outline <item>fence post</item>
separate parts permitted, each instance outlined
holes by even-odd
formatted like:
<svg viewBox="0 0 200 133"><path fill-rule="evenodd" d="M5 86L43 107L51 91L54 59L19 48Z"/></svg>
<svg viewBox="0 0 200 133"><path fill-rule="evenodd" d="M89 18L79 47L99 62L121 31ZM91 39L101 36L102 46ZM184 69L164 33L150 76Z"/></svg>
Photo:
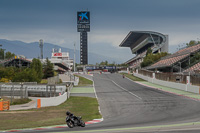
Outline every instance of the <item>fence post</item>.
<svg viewBox="0 0 200 133"><path fill-rule="evenodd" d="M21 91L21 100L23 97L23 83L21 81L21 89L20 87Z"/></svg>
<svg viewBox="0 0 200 133"><path fill-rule="evenodd" d="M191 84L190 83L190 76L185 77L187 78L187 85Z"/></svg>
<svg viewBox="0 0 200 133"><path fill-rule="evenodd" d="M2 85L0 85L0 96L2 96L1 91Z"/></svg>
<svg viewBox="0 0 200 133"><path fill-rule="evenodd" d="M10 100L12 104L13 94L13 90L14 88L12 84L11 91L11 100Z"/></svg>
<svg viewBox="0 0 200 133"><path fill-rule="evenodd" d="M46 97L48 97L48 85L46 85Z"/></svg>

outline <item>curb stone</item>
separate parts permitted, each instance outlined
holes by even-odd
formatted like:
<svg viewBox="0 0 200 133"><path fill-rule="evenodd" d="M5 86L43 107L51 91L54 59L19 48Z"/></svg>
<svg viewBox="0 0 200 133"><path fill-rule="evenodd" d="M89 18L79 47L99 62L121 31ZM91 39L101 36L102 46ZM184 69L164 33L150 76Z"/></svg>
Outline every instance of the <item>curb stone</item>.
<svg viewBox="0 0 200 133"><path fill-rule="evenodd" d="M56 128L65 128L69 127L65 124L63 125L59 125L44 127L33 128L25 129L15 129L11 130L1 131L0 132L19 132L29 130L29 131L32 130L44 130ZM89 125L102 122L103 120L103 118L99 119L93 119L92 121L88 121L84 123L87 125Z"/></svg>

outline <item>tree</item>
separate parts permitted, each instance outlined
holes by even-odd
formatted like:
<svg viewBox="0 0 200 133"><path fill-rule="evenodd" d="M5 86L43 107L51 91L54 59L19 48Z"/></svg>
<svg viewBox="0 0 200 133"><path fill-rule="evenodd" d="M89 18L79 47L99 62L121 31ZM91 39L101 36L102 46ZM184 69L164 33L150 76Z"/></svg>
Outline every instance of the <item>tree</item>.
<svg viewBox="0 0 200 133"><path fill-rule="evenodd" d="M3 61L4 57L4 49L1 48L0 51L0 59L2 59Z"/></svg>
<svg viewBox="0 0 200 133"><path fill-rule="evenodd" d="M158 53L154 54L150 53L146 56L141 64L141 67L145 67L150 65L154 63L160 59L160 58L165 56L169 54L165 52L160 52L162 53Z"/></svg>
<svg viewBox="0 0 200 133"><path fill-rule="evenodd" d="M8 51L8 52L5 53L5 59L9 59L15 57L15 54Z"/></svg>
<svg viewBox="0 0 200 133"><path fill-rule="evenodd" d="M24 69L20 72L19 72L13 77L13 81L16 82L38 82L38 79L36 71L33 69L27 68L25 69Z"/></svg>
<svg viewBox="0 0 200 133"><path fill-rule="evenodd" d="M198 44L199 42L194 41L196 40L192 40L188 43L185 44L189 47L190 46L192 46Z"/></svg>
<svg viewBox="0 0 200 133"><path fill-rule="evenodd" d="M46 60L46 61L44 65L44 78L54 77L52 76L54 76L54 72L53 65L48 59L47 57Z"/></svg>
<svg viewBox="0 0 200 133"><path fill-rule="evenodd" d="M40 82L43 76L43 72L42 68L43 68L41 61L38 59L34 58L32 61L32 62L30 66L30 67L33 71L34 69L37 75L39 83Z"/></svg>
<svg viewBox="0 0 200 133"><path fill-rule="evenodd" d="M147 57L147 55L152 53L152 49L149 47L147 50L146 55Z"/></svg>

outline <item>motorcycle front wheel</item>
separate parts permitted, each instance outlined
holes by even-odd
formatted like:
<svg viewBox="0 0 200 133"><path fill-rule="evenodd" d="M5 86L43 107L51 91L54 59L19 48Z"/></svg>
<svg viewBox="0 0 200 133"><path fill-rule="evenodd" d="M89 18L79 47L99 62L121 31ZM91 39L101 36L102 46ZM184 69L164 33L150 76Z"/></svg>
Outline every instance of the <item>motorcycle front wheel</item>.
<svg viewBox="0 0 200 133"><path fill-rule="evenodd" d="M72 122L73 121L68 121L67 124L69 128L73 128L74 126Z"/></svg>
<svg viewBox="0 0 200 133"><path fill-rule="evenodd" d="M80 123L81 127L85 127L85 122L81 120L80 119Z"/></svg>

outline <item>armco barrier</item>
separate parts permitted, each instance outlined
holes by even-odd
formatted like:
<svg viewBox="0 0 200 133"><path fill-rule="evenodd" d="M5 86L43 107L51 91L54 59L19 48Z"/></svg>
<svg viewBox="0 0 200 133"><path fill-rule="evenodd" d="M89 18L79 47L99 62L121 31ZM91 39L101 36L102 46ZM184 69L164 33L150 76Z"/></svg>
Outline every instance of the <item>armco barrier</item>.
<svg viewBox="0 0 200 133"><path fill-rule="evenodd" d="M190 83L186 84L172 82L160 80L153 78L148 77L137 73L133 73L134 76L138 77L147 81L153 83L164 86L177 89L190 92L200 94L200 88L199 86L191 85Z"/></svg>
<svg viewBox="0 0 200 133"><path fill-rule="evenodd" d="M67 100L67 92L63 93L65 94L55 97L45 98L41 98L37 99L37 102L36 105L37 103L36 107L38 108L42 107L55 106L59 105Z"/></svg>
<svg viewBox="0 0 200 133"><path fill-rule="evenodd" d="M7 110L11 109L10 108L10 102L8 101L1 101L0 104L0 111Z"/></svg>

